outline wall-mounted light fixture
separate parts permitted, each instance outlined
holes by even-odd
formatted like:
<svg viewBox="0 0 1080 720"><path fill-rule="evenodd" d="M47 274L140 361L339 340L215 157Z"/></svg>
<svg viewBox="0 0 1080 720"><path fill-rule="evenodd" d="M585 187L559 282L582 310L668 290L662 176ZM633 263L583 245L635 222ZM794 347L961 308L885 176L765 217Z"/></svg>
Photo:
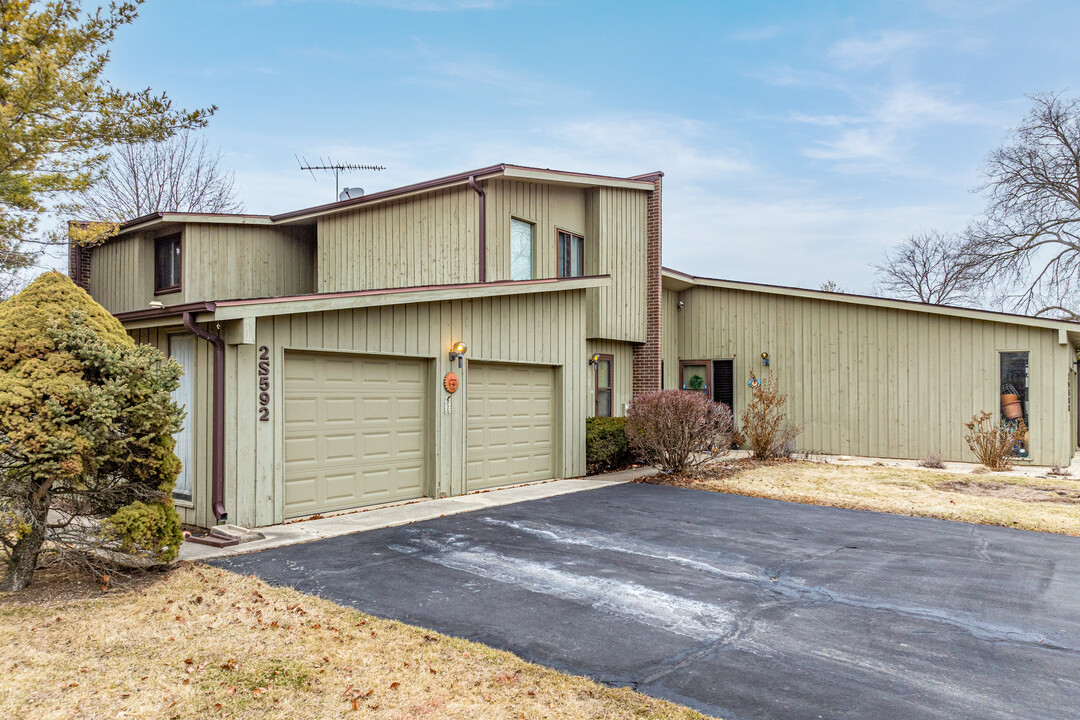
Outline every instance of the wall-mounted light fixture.
<svg viewBox="0 0 1080 720"><path fill-rule="evenodd" d="M599 354L594 354L589 357L588 362L590 366L595 365L599 362L600 358Z"/></svg>
<svg viewBox="0 0 1080 720"><path fill-rule="evenodd" d="M763 366L767 367L770 365L769 354L768 352L762 352L761 357Z"/></svg>
<svg viewBox="0 0 1080 720"><path fill-rule="evenodd" d="M449 352L449 359L451 362L456 358L458 361L459 369L462 365L462 357L467 353L467 346L464 342L458 341L453 344Z"/></svg>
<svg viewBox="0 0 1080 720"><path fill-rule="evenodd" d="M677 304L677 311L682 311L685 306L685 302L681 300L679 300Z"/></svg>

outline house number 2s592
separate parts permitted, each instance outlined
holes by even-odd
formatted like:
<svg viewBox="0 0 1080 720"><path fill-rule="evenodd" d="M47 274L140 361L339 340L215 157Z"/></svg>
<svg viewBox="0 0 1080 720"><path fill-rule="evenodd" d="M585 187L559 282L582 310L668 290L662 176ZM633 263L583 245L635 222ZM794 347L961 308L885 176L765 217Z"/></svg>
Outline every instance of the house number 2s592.
<svg viewBox="0 0 1080 720"><path fill-rule="evenodd" d="M269 421L270 417L269 411L270 395L270 361L269 348L264 345L259 348L258 372L259 404L259 421Z"/></svg>

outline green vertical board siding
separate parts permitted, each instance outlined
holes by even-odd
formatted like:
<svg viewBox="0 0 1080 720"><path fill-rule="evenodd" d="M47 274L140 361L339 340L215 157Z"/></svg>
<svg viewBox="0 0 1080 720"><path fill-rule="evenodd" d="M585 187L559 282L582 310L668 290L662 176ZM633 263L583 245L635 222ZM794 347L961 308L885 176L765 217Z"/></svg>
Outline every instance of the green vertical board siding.
<svg viewBox="0 0 1080 720"><path fill-rule="evenodd" d="M681 296L678 292L665 288L662 292L662 359L663 365L662 388L671 389L678 387L679 333L679 327L680 313L677 306Z"/></svg>
<svg viewBox="0 0 1080 720"><path fill-rule="evenodd" d="M318 219L317 242L317 292L332 292L476 282L478 278L478 204L476 194L465 185L420 194Z"/></svg>
<svg viewBox="0 0 1080 720"><path fill-rule="evenodd" d="M184 231L184 246L183 293L187 301L195 301L294 295L314 292L314 231L308 227L273 227L232 224L188 224Z"/></svg>
<svg viewBox="0 0 1080 720"><path fill-rule="evenodd" d="M115 313L147 308L154 298L154 242L152 234L138 233L115 239L93 249L91 257L90 294L110 312ZM169 303L182 301L183 293L171 293L157 297L162 301Z"/></svg>
<svg viewBox="0 0 1080 720"><path fill-rule="evenodd" d="M643 343L646 330L644 287L646 283L646 191L611 188L582 188L510 179L489 179L481 182L486 195L486 281L502 281L510 279L510 224L512 217L535 225L534 272L537 278L551 278L557 275L557 233L558 229L585 236L585 273L595 275L611 274L612 286L588 290L588 336ZM319 292L469 283L479 280L478 198L466 185L424 193L318 219L317 286Z"/></svg>
<svg viewBox="0 0 1080 720"><path fill-rule="evenodd" d="M93 250L91 263L90 294L113 314L148 308L151 301L157 300L168 305L201 301L303 294L314 291L314 232L308 227L275 227L229 224L189 224L182 227L182 281L181 290L161 295L154 295L154 237L174 234L177 229L128 235L112 240Z"/></svg>
<svg viewBox="0 0 1080 720"><path fill-rule="evenodd" d="M1000 413L999 352L1014 350L1030 352L1030 458L1037 464L1068 464L1076 445L1075 420L1071 413L1068 381L1072 356L1071 345L1059 343L1059 330L884 307L731 289L696 287L677 293L665 290L665 387L676 387L678 359L735 358L735 412L742 413L750 394L746 384L751 370L761 377L775 376L789 399L789 417L806 428L796 443L800 449L867 456L918 458L935 451L950 460L974 461L964 439L964 423L981 410ZM770 367L764 367L759 354L770 353ZM671 306L681 298L685 309L673 312Z"/></svg>

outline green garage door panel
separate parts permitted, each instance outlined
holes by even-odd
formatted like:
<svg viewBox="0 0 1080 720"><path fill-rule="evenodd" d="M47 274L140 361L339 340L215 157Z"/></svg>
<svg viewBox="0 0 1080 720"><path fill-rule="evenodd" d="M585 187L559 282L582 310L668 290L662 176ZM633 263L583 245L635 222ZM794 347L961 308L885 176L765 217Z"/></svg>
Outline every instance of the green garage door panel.
<svg viewBox="0 0 1080 720"><path fill-rule="evenodd" d="M554 370L550 367L489 363L470 363L468 372L467 405L467 486L469 491L495 486L549 479L554 476Z"/></svg>
<svg viewBox="0 0 1080 720"><path fill-rule="evenodd" d="M284 378L285 516L291 517L350 508L370 504L422 497L426 472L426 362L385 357L307 353L286 353Z"/></svg>

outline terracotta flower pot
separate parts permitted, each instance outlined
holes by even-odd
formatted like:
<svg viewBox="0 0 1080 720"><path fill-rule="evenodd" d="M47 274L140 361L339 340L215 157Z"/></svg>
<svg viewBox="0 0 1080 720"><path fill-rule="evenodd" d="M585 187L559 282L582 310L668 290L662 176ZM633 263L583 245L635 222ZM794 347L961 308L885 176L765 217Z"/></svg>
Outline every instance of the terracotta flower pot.
<svg viewBox="0 0 1080 720"><path fill-rule="evenodd" d="M1011 420L1022 418L1022 409L1018 394L1002 394L1001 399L1002 411L1005 418Z"/></svg>

